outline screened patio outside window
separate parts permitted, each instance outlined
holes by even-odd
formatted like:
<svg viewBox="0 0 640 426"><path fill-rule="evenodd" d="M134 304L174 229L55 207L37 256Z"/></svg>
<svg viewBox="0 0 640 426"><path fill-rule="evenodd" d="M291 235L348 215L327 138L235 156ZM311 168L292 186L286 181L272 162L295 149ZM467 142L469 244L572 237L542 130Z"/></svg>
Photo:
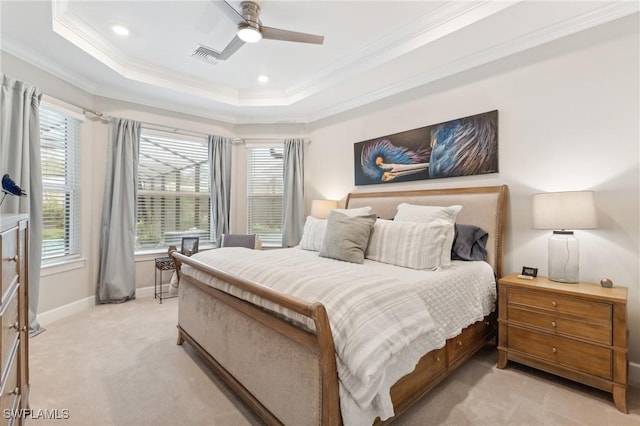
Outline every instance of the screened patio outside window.
<svg viewBox="0 0 640 426"><path fill-rule="evenodd" d="M215 239L210 226L210 203L208 153L207 141L203 138L191 138L187 136L148 130L143 128L141 133L138 178L136 253L165 250L171 245L179 247L183 237L200 237L199 248L212 247Z"/></svg>

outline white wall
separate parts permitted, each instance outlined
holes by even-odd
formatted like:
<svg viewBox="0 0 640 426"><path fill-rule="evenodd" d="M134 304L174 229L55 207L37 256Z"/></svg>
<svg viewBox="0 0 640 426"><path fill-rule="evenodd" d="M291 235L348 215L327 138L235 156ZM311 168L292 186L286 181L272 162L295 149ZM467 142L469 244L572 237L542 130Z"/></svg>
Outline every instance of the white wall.
<svg viewBox="0 0 640 426"><path fill-rule="evenodd" d="M629 287L630 359L640 363L640 336L639 205L640 201L639 172L639 40L637 17L632 17L481 68L446 80L435 85L313 125L305 170L309 185L307 204L314 198L340 199L353 189L353 144L360 141L491 110L499 109L499 174L358 187L355 191L370 191L508 184L510 191L505 257L505 271L519 271L523 265L538 267L543 276L547 270L547 242L550 232L532 229L531 195L538 192L589 189L595 191L600 227L591 231L575 231L580 243L580 276L582 280L597 282L604 276L610 277L615 284Z"/></svg>

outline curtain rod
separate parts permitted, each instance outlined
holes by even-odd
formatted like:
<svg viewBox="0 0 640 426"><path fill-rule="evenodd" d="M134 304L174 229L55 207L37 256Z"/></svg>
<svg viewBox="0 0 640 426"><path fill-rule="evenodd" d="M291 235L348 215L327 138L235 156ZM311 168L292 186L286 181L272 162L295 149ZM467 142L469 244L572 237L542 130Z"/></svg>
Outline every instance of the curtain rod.
<svg viewBox="0 0 640 426"><path fill-rule="evenodd" d="M178 128L176 127L136 120L138 121L148 129L166 131L178 134L196 135L197 136L208 137L210 134L202 132ZM98 120L107 123L114 117L70 102L59 100L82 110L83 114L89 114ZM233 144L243 144L247 141L260 141L283 142L287 137L277 138L240 138L236 137L231 139ZM304 139L305 143L309 144L312 142L308 139ZM53 97L51 98L58 99Z"/></svg>
<svg viewBox="0 0 640 426"><path fill-rule="evenodd" d="M247 142L255 141L274 142L284 142L285 139L289 139L291 137L271 138L241 138L237 137L232 139L232 143L235 144L243 144ZM310 139L302 138L304 142L304 143L308 144L312 143Z"/></svg>

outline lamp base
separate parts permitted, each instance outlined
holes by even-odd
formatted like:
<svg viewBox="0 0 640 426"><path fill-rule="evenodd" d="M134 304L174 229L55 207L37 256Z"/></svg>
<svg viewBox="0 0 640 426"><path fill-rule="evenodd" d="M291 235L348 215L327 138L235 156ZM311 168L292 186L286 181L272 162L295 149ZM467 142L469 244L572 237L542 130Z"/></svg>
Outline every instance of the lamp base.
<svg viewBox="0 0 640 426"><path fill-rule="evenodd" d="M572 231L554 231L549 240L548 253L548 258L549 280L564 283L576 283L580 280L578 279L579 271L579 254L578 241L575 237Z"/></svg>

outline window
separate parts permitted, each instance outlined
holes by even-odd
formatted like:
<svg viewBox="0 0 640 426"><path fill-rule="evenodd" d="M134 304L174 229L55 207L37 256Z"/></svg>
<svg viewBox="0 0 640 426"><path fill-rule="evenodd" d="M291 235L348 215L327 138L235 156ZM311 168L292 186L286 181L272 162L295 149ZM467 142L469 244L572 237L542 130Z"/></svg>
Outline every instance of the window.
<svg viewBox="0 0 640 426"><path fill-rule="evenodd" d="M199 237L199 248L211 247L215 237L211 232L210 221L210 204L208 150L208 143L205 139L148 130L143 128L141 133L139 155L137 214L136 252L155 251L174 245L179 248L183 237Z"/></svg>
<svg viewBox="0 0 640 426"><path fill-rule="evenodd" d="M80 251L80 156L79 143L80 121L51 108L40 106L41 153L43 192L43 230L42 257L43 263L60 261L65 256L79 255Z"/></svg>
<svg viewBox="0 0 640 426"><path fill-rule="evenodd" d="M282 246L282 227L283 215L282 211L283 195L283 147L275 148L248 148L247 206L248 220L248 232L258 234L264 246L278 247Z"/></svg>

